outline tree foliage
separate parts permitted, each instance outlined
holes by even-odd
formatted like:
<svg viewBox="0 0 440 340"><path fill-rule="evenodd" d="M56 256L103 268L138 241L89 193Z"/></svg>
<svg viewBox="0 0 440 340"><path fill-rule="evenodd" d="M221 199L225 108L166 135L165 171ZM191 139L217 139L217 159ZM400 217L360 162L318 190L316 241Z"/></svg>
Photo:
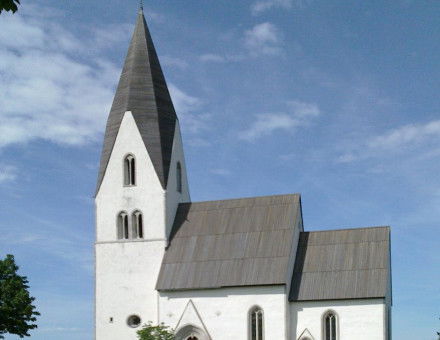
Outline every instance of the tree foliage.
<svg viewBox="0 0 440 340"><path fill-rule="evenodd" d="M20 4L20 0L0 0L0 15L3 10L7 11L11 11L14 13L18 10L18 6L16 6Z"/></svg>
<svg viewBox="0 0 440 340"><path fill-rule="evenodd" d="M440 332L437 332L438 339L440 340Z"/></svg>
<svg viewBox="0 0 440 340"><path fill-rule="evenodd" d="M29 290L27 277L16 274L19 268L15 263L14 255L7 255L5 259L0 261L0 339L4 339L4 334L8 333L17 335L22 338L25 336L29 336L28 331L37 327L35 323L36 316L40 315L36 310L33 304L34 298L29 295Z"/></svg>
<svg viewBox="0 0 440 340"><path fill-rule="evenodd" d="M163 323L159 325L153 325L152 322L148 322L148 324L144 325L141 330L137 331L138 339L141 340L174 340L174 337L173 330L163 324Z"/></svg>

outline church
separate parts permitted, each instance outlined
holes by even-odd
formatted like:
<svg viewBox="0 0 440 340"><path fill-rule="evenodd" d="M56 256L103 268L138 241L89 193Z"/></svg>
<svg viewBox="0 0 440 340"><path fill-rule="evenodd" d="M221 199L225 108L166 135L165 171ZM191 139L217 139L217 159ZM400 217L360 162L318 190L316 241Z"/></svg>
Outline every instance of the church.
<svg viewBox="0 0 440 340"><path fill-rule="evenodd" d="M96 190L95 297L95 340L137 340L136 331L149 322L171 326L178 340L391 340L391 311L392 301L390 235L390 227L376 227L307 232L303 225L301 194L291 194L200 202L191 202L179 122L142 9L139 13L106 126Z"/></svg>

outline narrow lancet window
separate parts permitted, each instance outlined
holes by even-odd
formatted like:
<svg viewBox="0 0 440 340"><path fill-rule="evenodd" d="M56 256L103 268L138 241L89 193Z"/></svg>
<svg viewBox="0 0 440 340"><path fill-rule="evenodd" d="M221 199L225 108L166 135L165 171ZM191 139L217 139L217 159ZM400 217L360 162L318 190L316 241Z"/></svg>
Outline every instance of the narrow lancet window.
<svg viewBox="0 0 440 340"><path fill-rule="evenodd" d="M124 185L134 185L136 184L136 180L135 171L136 171L135 166L135 159L133 155L129 155L125 157L124 162Z"/></svg>
<svg viewBox="0 0 440 340"><path fill-rule="evenodd" d="M259 307L255 307L250 311L249 316L250 340L264 340L264 319L263 310Z"/></svg>
<svg viewBox="0 0 440 340"><path fill-rule="evenodd" d="M324 330L324 340L337 340L337 317L335 313L333 312L327 312L324 317L324 326L323 324Z"/></svg>
<svg viewBox="0 0 440 340"><path fill-rule="evenodd" d="M177 190L180 194L182 191L182 171L181 164L182 163L178 162L176 168L176 176Z"/></svg>
<svg viewBox="0 0 440 340"><path fill-rule="evenodd" d="M135 238L143 238L143 217L141 212L137 211L133 213L132 224L132 237Z"/></svg>
<svg viewBox="0 0 440 340"><path fill-rule="evenodd" d="M117 235L118 239L128 239L129 237L128 221L128 217L127 213L123 212L122 212L118 215L117 228Z"/></svg>

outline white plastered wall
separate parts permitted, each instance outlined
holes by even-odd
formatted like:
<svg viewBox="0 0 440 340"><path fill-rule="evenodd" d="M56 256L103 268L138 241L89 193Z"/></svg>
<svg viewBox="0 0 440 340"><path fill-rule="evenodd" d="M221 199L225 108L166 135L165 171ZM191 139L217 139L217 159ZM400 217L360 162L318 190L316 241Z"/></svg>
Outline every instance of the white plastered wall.
<svg viewBox="0 0 440 340"><path fill-rule="evenodd" d="M166 292L160 292L159 306L160 316L160 321L174 328L179 324L179 328L191 323L201 328L196 315L192 322L186 316L184 322L178 323L190 299L194 305L209 335L213 340L248 339L248 312L254 306L259 305L264 311L264 330L266 340L279 339L285 339L285 286L256 286L254 287L242 287Z"/></svg>
<svg viewBox="0 0 440 340"><path fill-rule="evenodd" d="M96 340L136 340L136 330L127 326L127 317L134 314L140 316L143 322L149 321L158 322L158 294L155 287L166 244L166 234L179 202L189 200L187 180L179 127L175 126L178 138L174 141L172 160L168 187L170 191L176 191L175 168L177 161L181 161L183 189L182 193L167 194L160 182L131 112L125 112L101 186L96 198L96 244L95 248L96 266L95 308L96 316ZM136 210L140 210L144 218L144 239L136 240L117 240L117 216L120 211L126 211L130 216ZM136 161L136 186L123 186L123 160L127 154L134 154Z"/></svg>
<svg viewBox="0 0 440 340"><path fill-rule="evenodd" d="M290 302L292 335L292 339L297 339L307 328L315 340L319 340L323 339L322 330L322 319L324 314L330 310L336 312L338 319L338 326L339 340L385 340L386 329L385 316L385 299L361 299L357 300L314 301L308 302Z"/></svg>

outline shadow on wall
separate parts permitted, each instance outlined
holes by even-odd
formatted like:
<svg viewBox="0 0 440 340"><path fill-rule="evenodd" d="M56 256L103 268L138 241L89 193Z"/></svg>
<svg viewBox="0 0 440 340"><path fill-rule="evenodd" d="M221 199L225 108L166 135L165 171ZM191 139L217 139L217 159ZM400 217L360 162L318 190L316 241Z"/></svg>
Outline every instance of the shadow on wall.
<svg viewBox="0 0 440 340"><path fill-rule="evenodd" d="M186 221L188 221L187 217L192 204L193 203L180 203L177 210L172 229L170 233L170 237L167 248L170 246L173 239L184 223Z"/></svg>
<svg viewBox="0 0 440 340"><path fill-rule="evenodd" d="M289 294L289 301L296 301L299 295L300 287L304 265L306 255L309 236L310 232L301 232L300 237L299 243L295 260L295 265L292 280L293 281L291 287Z"/></svg>

